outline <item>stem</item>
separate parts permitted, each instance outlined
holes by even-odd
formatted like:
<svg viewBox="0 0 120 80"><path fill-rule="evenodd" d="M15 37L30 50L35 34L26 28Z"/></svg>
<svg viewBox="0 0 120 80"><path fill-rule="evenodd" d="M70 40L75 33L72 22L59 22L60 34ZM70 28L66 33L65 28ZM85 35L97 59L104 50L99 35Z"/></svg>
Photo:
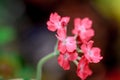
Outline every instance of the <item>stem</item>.
<svg viewBox="0 0 120 80"><path fill-rule="evenodd" d="M41 59L42 60L39 60L37 67L37 75L36 80L41 80L42 71L42 67L44 63L50 59L55 56L54 53L50 53L52 54L49 54Z"/></svg>
<svg viewBox="0 0 120 80"><path fill-rule="evenodd" d="M78 65L78 61L76 60L74 60L73 63L77 66Z"/></svg>
<svg viewBox="0 0 120 80"><path fill-rule="evenodd" d="M78 57L77 60L80 60L81 58L82 57Z"/></svg>
<svg viewBox="0 0 120 80"><path fill-rule="evenodd" d="M79 53L83 53L83 51L81 49L77 48L77 52Z"/></svg>
<svg viewBox="0 0 120 80"><path fill-rule="evenodd" d="M43 80L41 79L42 75L42 67L45 62L47 62L47 61L55 56L56 56L60 53L59 52L57 49L57 43L54 49L54 52L47 55L41 59L40 59L38 63L37 68L36 80Z"/></svg>

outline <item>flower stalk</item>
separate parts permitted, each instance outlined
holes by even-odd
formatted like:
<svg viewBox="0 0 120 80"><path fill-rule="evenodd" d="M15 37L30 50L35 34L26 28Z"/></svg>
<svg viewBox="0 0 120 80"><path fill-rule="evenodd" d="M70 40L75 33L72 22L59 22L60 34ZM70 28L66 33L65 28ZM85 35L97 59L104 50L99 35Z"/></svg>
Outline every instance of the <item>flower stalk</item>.
<svg viewBox="0 0 120 80"><path fill-rule="evenodd" d="M57 42L56 45L54 49L54 52L51 53L47 55L38 61L37 69L36 80L42 80L42 67L44 63L45 63L50 59L58 55L59 55L59 51L57 51Z"/></svg>

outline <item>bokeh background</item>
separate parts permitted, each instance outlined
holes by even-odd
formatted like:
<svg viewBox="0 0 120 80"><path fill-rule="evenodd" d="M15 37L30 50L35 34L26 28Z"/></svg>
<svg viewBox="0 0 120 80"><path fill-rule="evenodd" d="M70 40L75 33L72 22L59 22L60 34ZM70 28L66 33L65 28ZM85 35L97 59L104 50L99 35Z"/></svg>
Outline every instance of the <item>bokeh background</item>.
<svg viewBox="0 0 120 80"><path fill-rule="evenodd" d="M49 18L50 13L55 12L56 12L62 16L70 16L71 18L70 22L68 25L69 27L68 34L71 35L71 29L73 29L73 22L74 18L79 17L81 18L88 17L93 21L93 29L94 27L96 33L94 38L92 39L96 42L94 46L98 46L102 49L102 53L103 59L100 63L96 64L90 64L90 67L93 71L93 75L92 75L86 79L89 80L120 80L120 0L0 0L0 78L4 80L15 78L25 78L23 79L35 78L36 70L36 66L39 59L53 51L56 40L55 33L51 32L47 30L46 22ZM80 80L76 75L76 67L75 65L71 63L71 68L69 71L65 71L58 65L57 61L57 57L55 57L47 62L43 67L43 74L42 79L45 80Z"/></svg>

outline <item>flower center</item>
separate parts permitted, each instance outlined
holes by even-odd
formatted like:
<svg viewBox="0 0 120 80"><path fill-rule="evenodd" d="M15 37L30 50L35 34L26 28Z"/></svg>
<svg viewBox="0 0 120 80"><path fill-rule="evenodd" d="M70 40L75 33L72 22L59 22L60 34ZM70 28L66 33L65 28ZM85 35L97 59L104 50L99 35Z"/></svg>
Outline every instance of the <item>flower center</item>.
<svg viewBox="0 0 120 80"><path fill-rule="evenodd" d="M61 23L59 22L55 23L55 24L58 30L59 29L61 28Z"/></svg>
<svg viewBox="0 0 120 80"><path fill-rule="evenodd" d="M91 50L89 48L88 50L88 54L91 56L93 56L93 54Z"/></svg>
<svg viewBox="0 0 120 80"><path fill-rule="evenodd" d="M65 53L64 55L64 59L68 59L69 57L68 53Z"/></svg>
<svg viewBox="0 0 120 80"><path fill-rule="evenodd" d="M86 30L83 25L82 27L81 25L80 30L82 32L86 32Z"/></svg>

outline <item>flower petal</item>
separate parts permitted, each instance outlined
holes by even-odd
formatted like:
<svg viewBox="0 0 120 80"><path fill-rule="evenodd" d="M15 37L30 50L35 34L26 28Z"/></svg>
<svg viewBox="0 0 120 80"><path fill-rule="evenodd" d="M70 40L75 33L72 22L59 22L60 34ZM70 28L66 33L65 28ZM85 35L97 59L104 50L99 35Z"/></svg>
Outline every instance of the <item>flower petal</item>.
<svg viewBox="0 0 120 80"><path fill-rule="evenodd" d="M69 70L70 68L69 62L68 59L64 59L64 55L62 54L61 53L58 57L58 64L65 70Z"/></svg>

